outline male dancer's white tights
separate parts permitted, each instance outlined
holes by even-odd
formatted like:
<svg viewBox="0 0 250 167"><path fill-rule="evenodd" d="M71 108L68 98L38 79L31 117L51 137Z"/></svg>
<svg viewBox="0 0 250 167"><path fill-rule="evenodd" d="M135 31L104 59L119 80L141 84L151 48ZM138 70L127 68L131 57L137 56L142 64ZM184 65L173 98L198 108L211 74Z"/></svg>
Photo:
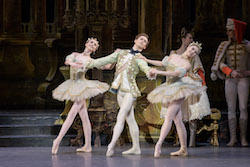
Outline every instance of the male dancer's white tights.
<svg viewBox="0 0 250 167"><path fill-rule="evenodd" d="M249 90L249 78L238 78L236 79L226 79L225 86L225 91L226 99L228 107L228 119L236 119L236 113L237 99L237 95L239 99L240 118L241 119L247 119L248 117L248 113L247 109Z"/></svg>
<svg viewBox="0 0 250 167"><path fill-rule="evenodd" d="M136 121L134 115L134 106L133 106L136 99L137 98L133 97L131 93L124 92L119 90L117 97L118 102L120 109L118 113L117 120L116 124L113 130L113 134L112 139L109 145L108 144L108 149L106 155L107 156L112 156L114 153L114 148L116 144L116 143L120 136L124 128L125 121L126 121L129 127L130 137L131 135L132 140L132 144L133 144L132 148L122 153L125 154L140 154L141 152L139 142L139 129Z"/></svg>
<svg viewBox="0 0 250 167"><path fill-rule="evenodd" d="M239 78L231 79L227 78L225 84L225 91L226 99L228 107L228 122L230 134L230 140L227 146L234 146L237 142L236 132L237 128L236 108L237 104L237 97L238 97L240 113L239 126L240 124L240 132L241 144L242 146L246 146L249 144L248 143L246 139L247 128L248 116L248 112L247 108L249 92L249 78Z"/></svg>

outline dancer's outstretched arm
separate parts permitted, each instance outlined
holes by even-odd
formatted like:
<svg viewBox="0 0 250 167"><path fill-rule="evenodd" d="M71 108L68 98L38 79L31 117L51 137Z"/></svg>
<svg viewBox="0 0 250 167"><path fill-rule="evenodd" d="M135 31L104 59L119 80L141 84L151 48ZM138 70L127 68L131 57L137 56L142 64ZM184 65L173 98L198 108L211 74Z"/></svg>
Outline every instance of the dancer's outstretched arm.
<svg viewBox="0 0 250 167"><path fill-rule="evenodd" d="M145 56L141 55L140 54L139 58L145 61L150 64L160 67L162 67L163 66L162 61L156 60L151 60L146 58Z"/></svg>
<svg viewBox="0 0 250 167"><path fill-rule="evenodd" d="M151 72L156 74L161 75L172 77L177 77L177 76L181 77L185 76L187 70L188 71L190 69L191 65L189 64L185 65L187 66L177 68L175 71L163 71L155 69L151 69L153 70Z"/></svg>
<svg viewBox="0 0 250 167"><path fill-rule="evenodd" d="M104 70L111 70L115 67L116 63L111 63L113 64L108 64L104 66L103 66L99 69Z"/></svg>
<svg viewBox="0 0 250 167"><path fill-rule="evenodd" d="M115 51L115 52L107 56L101 58L89 60L87 63L86 67L90 69L96 68L101 69L106 65L116 63L118 59L118 56L124 51Z"/></svg>
<svg viewBox="0 0 250 167"><path fill-rule="evenodd" d="M140 70L144 72L146 74L147 78L151 80L156 79L156 74L151 72L153 69L154 68L149 67L147 62L141 59L137 59L136 62L137 60L137 65L139 66Z"/></svg>

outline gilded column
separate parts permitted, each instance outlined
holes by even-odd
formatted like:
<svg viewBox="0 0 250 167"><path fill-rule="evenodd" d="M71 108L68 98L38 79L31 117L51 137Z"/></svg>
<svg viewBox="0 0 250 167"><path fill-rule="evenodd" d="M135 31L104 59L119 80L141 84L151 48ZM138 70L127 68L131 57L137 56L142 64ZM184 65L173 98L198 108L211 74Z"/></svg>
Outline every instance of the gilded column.
<svg viewBox="0 0 250 167"><path fill-rule="evenodd" d="M162 1L156 0L139 0L139 33L144 32L148 34L150 38L150 44L146 51L150 53L150 55L155 55L156 57L160 57L162 54Z"/></svg>
<svg viewBox="0 0 250 167"><path fill-rule="evenodd" d="M145 32L145 11L146 9L145 4L145 0L140 0L138 1L139 5L138 3L139 8L138 13L138 18L139 22L138 20L139 24L138 27L138 29L139 27L138 32Z"/></svg>

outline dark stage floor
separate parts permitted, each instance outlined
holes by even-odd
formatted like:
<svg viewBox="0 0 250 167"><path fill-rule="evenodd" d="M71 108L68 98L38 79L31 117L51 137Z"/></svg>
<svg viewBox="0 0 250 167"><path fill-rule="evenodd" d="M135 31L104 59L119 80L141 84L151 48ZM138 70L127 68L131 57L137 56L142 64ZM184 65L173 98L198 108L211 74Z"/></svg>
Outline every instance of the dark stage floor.
<svg viewBox="0 0 250 167"><path fill-rule="evenodd" d="M121 152L129 148L129 146L117 147L115 156L107 158L105 155L106 147L94 147L92 153L75 153L76 147L60 147L58 155L50 155L50 147L0 147L0 166L3 167L236 167L234 166L246 167L250 167L250 147L235 147L231 148L225 147L202 146L194 148L189 148L189 156L185 157L173 157L169 155L169 153L178 149L178 147L164 147L162 150L162 156L157 159L153 157L154 144L142 146L142 155L137 155L123 156Z"/></svg>

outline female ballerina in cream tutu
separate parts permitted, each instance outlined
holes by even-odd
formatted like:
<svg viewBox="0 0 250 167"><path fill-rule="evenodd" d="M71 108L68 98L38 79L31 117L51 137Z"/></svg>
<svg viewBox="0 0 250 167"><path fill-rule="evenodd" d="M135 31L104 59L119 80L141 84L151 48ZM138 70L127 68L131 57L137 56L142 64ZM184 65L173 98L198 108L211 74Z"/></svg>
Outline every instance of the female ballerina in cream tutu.
<svg viewBox="0 0 250 167"><path fill-rule="evenodd" d="M157 87L151 92L148 95L147 99L152 103L162 103L162 114L164 114L165 118L164 122L161 129L160 136L155 148L154 156L159 157L161 152L161 148L162 144L170 130L172 125L172 121L174 121L180 141L180 146L181 146L180 150L176 152L172 152L171 155L181 156L185 156L188 154L187 149L187 133L184 124L182 120L182 115L180 109L181 105L185 99L189 96L194 95L199 95L207 88L204 86L198 86L193 84L185 83L180 79L185 76L186 72L191 68L190 59L201 52L201 45L193 42L188 47L185 52L181 55L176 55L166 56L161 62L153 60L146 59L147 62L150 63L153 61L160 63L159 66L164 66L166 69L166 71L160 71L156 69L153 70L152 73L167 76L166 82L161 85Z"/></svg>
<svg viewBox="0 0 250 167"><path fill-rule="evenodd" d="M85 50L81 53L74 52L66 57L65 65L70 65L70 78L61 84L55 89L53 90L52 94L53 98L60 101L69 100L74 102L62 127L57 138L53 141L52 154L57 154L60 143L68 130L72 124L78 112L82 121L83 129L84 130L85 144L82 148L77 149L77 151L88 152L92 152L91 141L91 126L90 121L88 115L86 100L97 95L105 92L109 89L109 85L105 83L95 80L88 80L84 77L88 69L86 67L88 61L91 60L91 53L96 51L99 46L97 39L93 38L89 38L85 44Z"/></svg>
<svg viewBox="0 0 250 167"><path fill-rule="evenodd" d="M201 120L204 117L210 114L211 114L210 103L206 91L202 92L201 97L193 95L186 98L181 107L181 110L183 121L188 124L190 134L189 137L189 147L195 147L196 145L197 120ZM191 67L187 73L182 79L183 82L193 84L200 86L206 86L205 77L205 71L200 58L198 54L192 58L190 60ZM178 41L181 45L181 47L176 50L172 50L170 53L170 57L172 54L179 55L183 54L191 42L193 42L193 33L185 28L184 26L181 30L180 36L179 34L178 37ZM175 145L179 144L179 141L176 141Z"/></svg>

